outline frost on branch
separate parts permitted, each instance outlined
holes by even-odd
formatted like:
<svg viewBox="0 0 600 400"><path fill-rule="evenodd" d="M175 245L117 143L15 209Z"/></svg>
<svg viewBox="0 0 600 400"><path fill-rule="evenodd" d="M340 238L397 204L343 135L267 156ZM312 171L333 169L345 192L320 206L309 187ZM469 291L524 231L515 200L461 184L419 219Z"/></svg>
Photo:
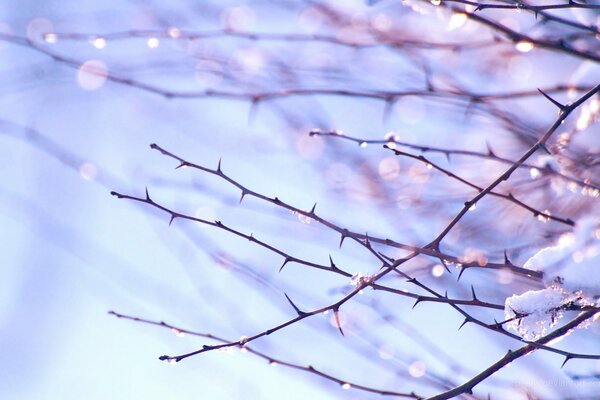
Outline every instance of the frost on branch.
<svg viewBox="0 0 600 400"><path fill-rule="evenodd" d="M525 268L544 272L544 282L547 288L536 291L529 291L519 295L514 295L508 298L505 303L505 316L508 321L507 326L526 340L535 340L546 334L557 322L562 316L565 309L582 307L592 305L600 305L600 231L597 218L586 218L579 221L573 232L566 233L560 237L556 245L542 249L528 260L525 264Z"/></svg>

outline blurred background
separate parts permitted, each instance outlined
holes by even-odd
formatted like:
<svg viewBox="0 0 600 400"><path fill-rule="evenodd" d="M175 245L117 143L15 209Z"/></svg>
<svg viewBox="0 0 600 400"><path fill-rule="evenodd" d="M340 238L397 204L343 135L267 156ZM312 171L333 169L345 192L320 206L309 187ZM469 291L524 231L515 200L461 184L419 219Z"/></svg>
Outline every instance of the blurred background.
<svg viewBox="0 0 600 400"><path fill-rule="evenodd" d="M522 8L478 11L465 4L416 1L157 1L5 1L0 1L0 248L2 253L0 291L0 397L8 399L163 399L373 399L382 397L351 385L430 396L466 381L522 343L469 323L458 330L465 317L445 303L423 303L412 309L414 299L369 289L340 308L341 336L333 313L314 316L247 345L269 356L264 358L237 349L207 352L171 365L158 356L183 354L217 342L166 328L116 318L109 310L235 341L266 330L297 316L284 294L304 311L331 305L354 288L350 278L292 262L279 271L285 257L222 229L178 218L169 225L169 215L147 205L110 196L111 191L144 197L146 188L155 202L183 214L210 221L219 220L232 229L257 238L289 255L322 265L333 262L351 275L377 274L382 262L349 238L339 247L340 234L305 216L248 195L240 204L240 190L218 177L190 168L175 169L179 163L148 147L152 142L188 161L213 169L219 164L229 177L252 190L307 211L316 203L316 214L342 228L420 247L430 242L477 191L421 160L395 155L382 144L414 154L485 188L540 137L556 118L556 108L536 91L541 88L563 103L575 100L599 80L598 11L582 9L555 10L540 18ZM595 98L574 112L549 143L550 154L538 152L498 190L515 195L537 212L491 195L470 211L443 242L442 252L472 261L504 262L504 253L518 266L571 227L543 215L575 220L598 212L600 142L596 122L600 104ZM599 361L574 359L561 369L562 357L545 351L517 361L478 386L471 398L518 399L599 398ZM457 282L459 268L421 255L403 265L403 271L452 298L470 299L473 284L479 299L502 305L507 297L544 285L508 270L468 269ZM582 353L600 353L600 328L593 326L567 337L557 347ZM389 274L380 283L421 295L425 293L397 274ZM505 318L502 310L473 308L472 313L488 323ZM274 359L316 369L339 379L335 381L269 361ZM397 258L409 253L398 248L376 245L386 257Z"/></svg>

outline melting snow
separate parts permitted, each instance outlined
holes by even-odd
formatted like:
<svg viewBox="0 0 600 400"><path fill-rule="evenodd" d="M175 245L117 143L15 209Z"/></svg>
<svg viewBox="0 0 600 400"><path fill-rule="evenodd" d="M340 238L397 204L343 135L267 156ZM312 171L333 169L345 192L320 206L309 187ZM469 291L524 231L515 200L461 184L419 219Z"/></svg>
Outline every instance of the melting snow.
<svg viewBox="0 0 600 400"><path fill-rule="evenodd" d="M505 325L527 340L535 340L544 335L553 327L562 316L564 306L571 305L600 305L600 229L597 218L583 218L576 226L573 232L567 233L560 237L556 245L542 249L528 260L525 264L525 268L544 272L545 289L527 292L507 298L505 305L505 316L507 320L526 314L524 318L517 318Z"/></svg>

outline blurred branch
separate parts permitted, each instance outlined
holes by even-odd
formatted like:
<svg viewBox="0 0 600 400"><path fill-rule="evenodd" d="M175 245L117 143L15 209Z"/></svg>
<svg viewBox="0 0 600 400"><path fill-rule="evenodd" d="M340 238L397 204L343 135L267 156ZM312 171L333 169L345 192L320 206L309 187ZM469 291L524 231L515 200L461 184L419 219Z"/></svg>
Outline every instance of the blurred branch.
<svg viewBox="0 0 600 400"><path fill-rule="evenodd" d="M498 156L491 148L486 152L480 152L468 150L443 148L434 146L413 144L401 141L392 136L388 139L376 140L378 139L366 139L349 136L344 133L336 131L323 132L318 130L314 130L309 133L310 136L330 137L353 142L359 144L379 144L386 145L390 148L395 145L417 150L423 153L436 153L445 155L450 161L450 155L459 155L468 156L496 161L505 164L513 165L515 162L507 158ZM586 187L600 190L600 187L573 177L568 176L548 166L541 166L525 162L519 165L519 168L532 169L536 169L543 175L554 176L569 182L575 183L582 188Z"/></svg>

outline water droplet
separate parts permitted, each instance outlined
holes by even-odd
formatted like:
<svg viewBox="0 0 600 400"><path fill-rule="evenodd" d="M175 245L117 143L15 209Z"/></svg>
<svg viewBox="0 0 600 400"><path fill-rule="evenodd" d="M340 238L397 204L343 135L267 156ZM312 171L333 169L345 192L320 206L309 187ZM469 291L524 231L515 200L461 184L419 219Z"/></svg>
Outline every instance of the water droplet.
<svg viewBox="0 0 600 400"><path fill-rule="evenodd" d="M538 214L537 217L538 220L545 223L549 222L550 220L549 216L551 216L551 212L547 209L543 211L542 214Z"/></svg>
<svg viewBox="0 0 600 400"><path fill-rule="evenodd" d="M298 220L303 224L309 224L312 222L312 218L310 217L309 216L297 211L293 211L292 214L297 216ZM306 210L301 210L304 212L309 212Z"/></svg>
<svg viewBox="0 0 600 400"><path fill-rule="evenodd" d="M58 39L58 35L54 33L48 33L44 35L44 41L50 44L52 44L57 43Z"/></svg>
<svg viewBox="0 0 600 400"><path fill-rule="evenodd" d="M108 68L102 61L96 60L90 60L85 62L78 68L77 75L77 80L80 87L86 90L94 90L98 89L104 85L108 76Z"/></svg>
<svg viewBox="0 0 600 400"><path fill-rule="evenodd" d="M347 383L344 383L341 385L342 389L347 390L351 388L351 384Z"/></svg>
<svg viewBox="0 0 600 400"><path fill-rule="evenodd" d="M180 330L176 328L172 328L171 331L178 337L184 337L185 335L185 333Z"/></svg>
<svg viewBox="0 0 600 400"><path fill-rule="evenodd" d="M453 14L448 23L447 27L447 31L451 31L456 30L460 28L466 23L468 18L467 14L463 13L457 13Z"/></svg>
<svg viewBox="0 0 600 400"><path fill-rule="evenodd" d="M519 41L515 46L518 51L524 53L526 53L530 51L534 48L534 44L532 42L526 41Z"/></svg>
<svg viewBox="0 0 600 400"><path fill-rule="evenodd" d="M385 180L393 180L397 178L400 174L400 163L397 157L386 157L379 162L378 168L378 172L381 177Z"/></svg>
<svg viewBox="0 0 600 400"><path fill-rule="evenodd" d="M437 278L442 276L444 272L444 266L440 264L437 264L432 267L431 272L432 275Z"/></svg>
<svg viewBox="0 0 600 400"><path fill-rule="evenodd" d="M86 180L91 181L95 180L98 174L98 170L96 166L92 163L86 162L80 166L79 172L81 177Z"/></svg>
<svg viewBox="0 0 600 400"><path fill-rule="evenodd" d="M152 37L147 40L147 46L152 49L159 47L160 43L159 39L154 37Z"/></svg>
<svg viewBox="0 0 600 400"><path fill-rule="evenodd" d="M181 35L181 30L175 27L169 27L167 31L167 33L171 38L176 39L180 37Z"/></svg>
<svg viewBox="0 0 600 400"><path fill-rule="evenodd" d="M101 37L97 37L93 39L92 38L91 42L94 47L98 49L102 49L106 47L107 42L105 38Z"/></svg>
<svg viewBox="0 0 600 400"><path fill-rule="evenodd" d="M535 179L539 177L541 173L539 169L535 168L531 168L530 171L530 175L532 179Z"/></svg>
<svg viewBox="0 0 600 400"><path fill-rule="evenodd" d="M409 365L408 371L411 376L415 378L419 378L425 375L426 371L427 370L426 365L423 361L419 360L417 360Z"/></svg>

